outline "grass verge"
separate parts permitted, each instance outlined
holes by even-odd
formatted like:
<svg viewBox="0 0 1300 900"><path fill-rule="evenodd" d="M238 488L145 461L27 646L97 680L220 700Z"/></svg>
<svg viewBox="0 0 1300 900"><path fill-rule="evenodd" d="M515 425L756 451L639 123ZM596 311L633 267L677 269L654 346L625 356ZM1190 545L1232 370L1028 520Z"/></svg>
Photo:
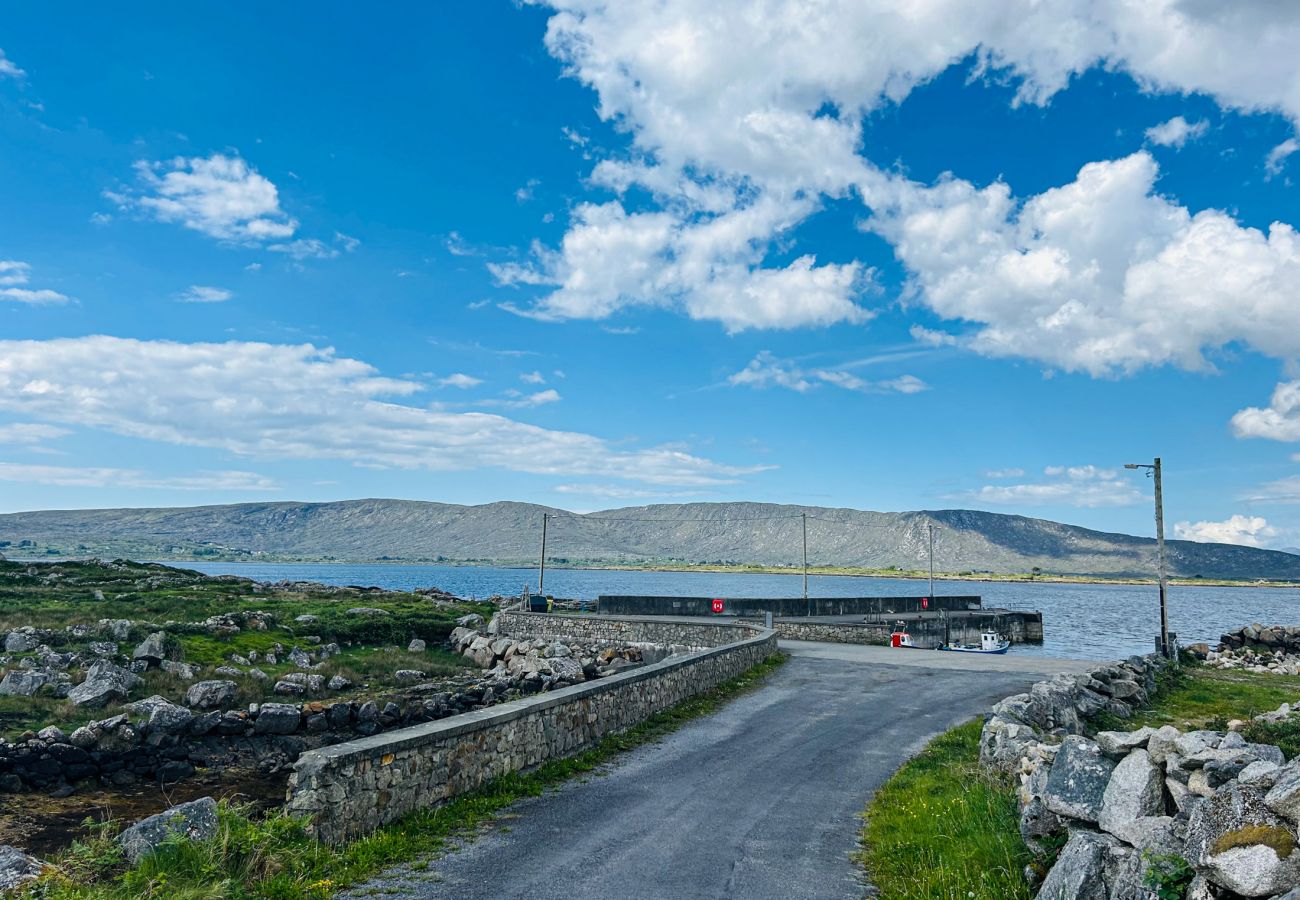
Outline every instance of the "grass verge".
<svg viewBox="0 0 1300 900"><path fill-rule="evenodd" d="M939 736L904 766L874 795L865 815L866 822L860 836L862 849L855 856L885 900L1030 900L1031 895L1021 872L1033 857L1021 840L1011 779L987 771L979 763L979 737L983 720L974 720Z"/></svg>
<svg viewBox="0 0 1300 900"><path fill-rule="evenodd" d="M323 898L393 866L444 850L450 838L469 835L492 820L500 811L524 797L536 796L579 774L590 772L625 751L660 738L696 718L712 713L729 701L757 686L786 660L784 654L776 654L736 678L662 712L576 756L547 763L532 772L507 775L477 791L436 808L424 810L361 839L333 848L308 837L304 822L279 813L254 821L241 807L222 803L218 837L203 843L170 843L137 867L127 868L113 837L115 825L91 825L89 836L52 862L56 871L17 896L46 900L134 900L229 900Z"/></svg>

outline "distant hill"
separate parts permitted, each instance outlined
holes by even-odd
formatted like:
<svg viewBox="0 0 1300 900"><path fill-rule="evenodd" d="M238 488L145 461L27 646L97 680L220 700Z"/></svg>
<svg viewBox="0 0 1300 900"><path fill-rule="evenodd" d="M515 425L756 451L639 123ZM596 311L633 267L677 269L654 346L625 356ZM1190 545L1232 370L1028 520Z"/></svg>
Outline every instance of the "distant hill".
<svg viewBox="0 0 1300 900"><path fill-rule="evenodd" d="M276 502L180 508L26 512L0 515L0 552L14 558L50 555L161 558L459 561L514 563L536 560L543 512L556 516L549 525L548 556L557 563L736 563L798 565L801 552L800 513L808 514L809 564L915 569L928 565L927 526L934 524L937 571L1013 573L1033 571L1071 575L1149 576L1155 568L1153 539L1096 531L1039 519L967 510L885 513L847 509L750 503L666 504L623 508L578 515L554 508L513 502L468 506L418 501L370 499L327 503ZM1169 541L1171 575L1229 579L1300 580L1300 555L1233 545Z"/></svg>

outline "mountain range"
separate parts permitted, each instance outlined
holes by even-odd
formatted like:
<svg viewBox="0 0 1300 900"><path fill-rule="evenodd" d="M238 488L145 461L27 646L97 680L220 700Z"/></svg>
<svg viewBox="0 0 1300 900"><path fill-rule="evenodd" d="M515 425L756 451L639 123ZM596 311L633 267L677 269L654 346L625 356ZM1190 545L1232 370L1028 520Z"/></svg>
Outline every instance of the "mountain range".
<svg viewBox="0 0 1300 900"><path fill-rule="evenodd" d="M534 504L507 502L470 506L421 501L368 499L321 503L276 502L178 508L33 511L0 515L0 552L14 558L87 555L161 559L256 559L330 561L455 561L510 564L536 561L540 550L543 516L547 516L547 555L552 564L745 564L795 566L801 565L805 516L809 565L924 570L929 564L929 538L932 525L936 572L1007 573L1148 577L1156 570L1154 539L1097 531L1041 519L969 510L891 512L744 502L647 505L580 514ZM1237 545L1168 541L1170 575L1214 579L1300 580L1300 555Z"/></svg>

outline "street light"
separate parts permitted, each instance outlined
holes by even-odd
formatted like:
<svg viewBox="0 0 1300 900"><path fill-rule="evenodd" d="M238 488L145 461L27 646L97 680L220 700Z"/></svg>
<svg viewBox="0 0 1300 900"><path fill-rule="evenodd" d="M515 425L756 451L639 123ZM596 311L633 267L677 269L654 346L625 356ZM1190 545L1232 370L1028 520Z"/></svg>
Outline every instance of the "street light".
<svg viewBox="0 0 1300 900"><path fill-rule="evenodd" d="M1169 638L1166 595L1167 591L1165 546L1164 536L1161 470L1161 459L1157 456L1151 464L1125 464L1125 469L1144 469L1149 477L1154 477L1154 487L1155 517L1158 557L1158 581L1161 627L1159 638L1159 649L1163 656L1170 657L1172 651Z"/></svg>

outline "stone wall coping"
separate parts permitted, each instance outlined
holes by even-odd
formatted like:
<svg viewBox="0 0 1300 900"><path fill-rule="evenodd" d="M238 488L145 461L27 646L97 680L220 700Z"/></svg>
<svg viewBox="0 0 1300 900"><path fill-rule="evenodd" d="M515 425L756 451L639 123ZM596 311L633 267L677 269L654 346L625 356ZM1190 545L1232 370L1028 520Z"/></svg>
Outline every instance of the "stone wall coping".
<svg viewBox="0 0 1300 900"><path fill-rule="evenodd" d="M300 784L320 772L347 762L405 750L438 742L515 720L535 712L613 690L667 673L751 645L757 645L775 638L775 631L737 622L727 622L716 625L757 633L749 638L675 657L603 678L453 716L436 721L394 730L306 752L300 756L294 767ZM511 613L545 619L557 618L546 614ZM599 621L616 617L584 616L587 621ZM617 617L623 621L644 622L642 617ZM651 621L662 621L661 617L653 617Z"/></svg>

